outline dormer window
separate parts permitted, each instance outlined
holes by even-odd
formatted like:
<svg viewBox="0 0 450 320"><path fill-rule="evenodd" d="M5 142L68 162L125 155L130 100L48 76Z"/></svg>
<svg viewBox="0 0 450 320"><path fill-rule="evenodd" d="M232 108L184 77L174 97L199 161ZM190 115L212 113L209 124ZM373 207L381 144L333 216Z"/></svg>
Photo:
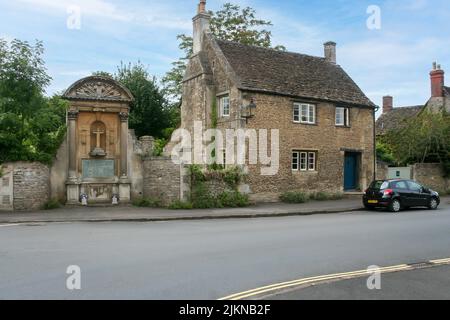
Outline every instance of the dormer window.
<svg viewBox="0 0 450 320"><path fill-rule="evenodd" d="M230 115L230 99L228 95L227 96L223 96L219 98L219 102L220 112L221 117L229 117Z"/></svg>

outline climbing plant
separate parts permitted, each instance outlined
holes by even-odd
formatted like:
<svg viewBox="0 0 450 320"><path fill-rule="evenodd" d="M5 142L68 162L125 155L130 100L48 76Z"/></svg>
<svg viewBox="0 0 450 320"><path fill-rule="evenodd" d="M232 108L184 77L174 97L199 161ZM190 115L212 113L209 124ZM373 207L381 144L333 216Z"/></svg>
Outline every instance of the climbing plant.
<svg viewBox="0 0 450 320"><path fill-rule="evenodd" d="M245 175L239 167L231 167L224 169L223 168L219 169L207 168L203 169L197 165L191 165L189 169L191 178L191 199L192 207L201 209L210 208L237 207L244 207L249 205L249 200L247 195L243 195L238 191L238 187L245 177ZM228 186L227 190L215 195L214 194L214 190L209 190L207 182L214 181L224 182Z"/></svg>

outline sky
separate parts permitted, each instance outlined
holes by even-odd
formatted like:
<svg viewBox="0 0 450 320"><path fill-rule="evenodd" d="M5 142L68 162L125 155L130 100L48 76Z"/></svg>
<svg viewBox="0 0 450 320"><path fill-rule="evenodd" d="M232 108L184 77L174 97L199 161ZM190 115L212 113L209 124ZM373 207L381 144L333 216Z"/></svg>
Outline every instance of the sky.
<svg viewBox="0 0 450 320"><path fill-rule="evenodd" d="M290 51L323 57L323 43L330 40L337 42L337 61L375 104L382 105L382 95L394 95L394 106L403 106L424 104L430 96L430 85L429 74L434 60L450 73L450 0L323 0L317 1L305 0L207 0L207 8L214 11L219 9L224 3L229 2L254 8L258 17L272 22L273 45L283 45ZM147 66L151 74L160 80L182 53L178 50L177 34L192 34L192 18L196 12L198 0L13 0L0 0L0 38L11 40L15 38L32 42L42 40L46 49L44 57L48 71L53 80L47 91L49 95L63 91L75 81L96 71L114 72L122 61L126 63L140 61Z"/></svg>

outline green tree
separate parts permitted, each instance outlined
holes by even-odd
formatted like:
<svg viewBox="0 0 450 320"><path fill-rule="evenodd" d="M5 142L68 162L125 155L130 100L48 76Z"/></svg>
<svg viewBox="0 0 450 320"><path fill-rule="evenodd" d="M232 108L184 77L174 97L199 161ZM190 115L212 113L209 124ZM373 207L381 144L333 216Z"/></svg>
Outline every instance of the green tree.
<svg viewBox="0 0 450 320"><path fill-rule="evenodd" d="M108 72L102 71L96 71L91 74L94 76L100 76L105 77L114 78L114 75Z"/></svg>
<svg viewBox="0 0 450 320"><path fill-rule="evenodd" d="M154 77L151 77L145 66L140 62L133 64L121 64L118 68L117 72L114 77L118 81L130 90L133 95L135 100L130 111L129 126L136 131L137 136L150 135L157 137L166 137L166 129L172 126L170 115L170 109L166 100L163 94L159 88Z"/></svg>
<svg viewBox="0 0 450 320"><path fill-rule="evenodd" d="M449 161L450 163L450 115L440 112L436 113L425 110L425 111L408 121L407 125L399 129L390 131L385 137L385 141L388 145L394 157L399 164L405 164L417 162L421 163L430 162L441 162L447 174L450 174Z"/></svg>
<svg viewBox="0 0 450 320"><path fill-rule="evenodd" d="M256 11L250 7L242 8L238 5L229 3L225 3L221 9L216 12L210 11L211 19L210 25L211 33L218 39L238 42L244 44L268 48L272 47L272 36L271 32L265 28L272 26L271 22L256 18ZM193 50L193 41L192 37L183 34L176 37L180 41L179 48L183 53L183 56L177 61L173 63L173 67L166 75L163 79L165 91L172 100L179 100L182 93L182 81L189 58L192 54ZM276 45L275 49L284 51L285 47Z"/></svg>
<svg viewBox="0 0 450 320"><path fill-rule="evenodd" d="M43 95L45 87L49 85L51 79L47 74L42 56L44 51L43 44L39 41L33 46L26 42L15 39L9 45L5 40L0 40L0 94L1 100L0 105L2 112L15 114L18 118L19 123L17 123L19 129L16 133L20 142L23 143L26 138L26 131L27 121L46 103Z"/></svg>
<svg viewBox="0 0 450 320"><path fill-rule="evenodd" d="M0 163L7 161L29 160L50 163L63 138L65 131L65 121L66 103L56 96L50 99L44 96L44 91L51 79L47 74L42 56L44 51L43 42L37 41L35 45L31 45L27 42L14 40L10 43L0 39Z"/></svg>
<svg viewBox="0 0 450 320"><path fill-rule="evenodd" d="M390 147L388 144L381 141L377 141L376 146L376 151L377 159L378 159L387 163L391 165L396 164L396 160L390 149Z"/></svg>

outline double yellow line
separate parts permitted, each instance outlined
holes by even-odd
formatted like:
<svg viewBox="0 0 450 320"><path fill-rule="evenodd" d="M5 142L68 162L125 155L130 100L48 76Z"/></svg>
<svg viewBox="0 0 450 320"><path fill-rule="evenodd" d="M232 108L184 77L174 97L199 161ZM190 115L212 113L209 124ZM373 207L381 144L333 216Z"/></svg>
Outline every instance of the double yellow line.
<svg viewBox="0 0 450 320"><path fill-rule="evenodd" d="M401 271L408 271L416 269L413 265L402 264L397 266L384 267L376 270L372 269L360 270L351 272L331 274L327 275L306 278L274 284L238 293L221 298L218 300L240 300L259 296L263 294L267 295L281 290L296 287L312 285L321 282L337 280L342 280L360 277L370 275L375 272L384 273L389 273ZM434 266L448 264L450 264L450 258L444 259L428 261L427 263Z"/></svg>

